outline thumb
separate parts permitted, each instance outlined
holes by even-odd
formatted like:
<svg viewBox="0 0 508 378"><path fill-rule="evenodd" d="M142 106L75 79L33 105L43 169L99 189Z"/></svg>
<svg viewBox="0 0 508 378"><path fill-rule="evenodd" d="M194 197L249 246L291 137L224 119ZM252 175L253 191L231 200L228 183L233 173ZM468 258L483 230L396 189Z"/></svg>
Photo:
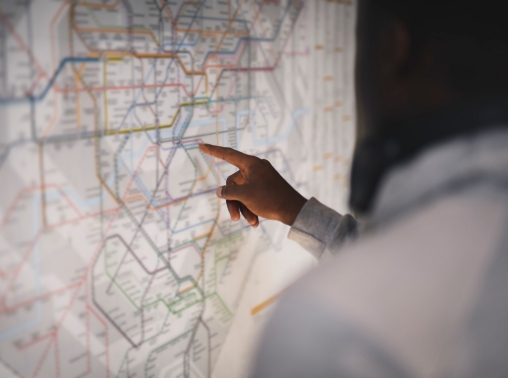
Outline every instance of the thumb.
<svg viewBox="0 0 508 378"><path fill-rule="evenodd" d="M233 185L228 185L219 187L216 192L217 197L221 198L221 199L241 201L246 197L246 189L245 185L237 185L231 184Z"/></svg>

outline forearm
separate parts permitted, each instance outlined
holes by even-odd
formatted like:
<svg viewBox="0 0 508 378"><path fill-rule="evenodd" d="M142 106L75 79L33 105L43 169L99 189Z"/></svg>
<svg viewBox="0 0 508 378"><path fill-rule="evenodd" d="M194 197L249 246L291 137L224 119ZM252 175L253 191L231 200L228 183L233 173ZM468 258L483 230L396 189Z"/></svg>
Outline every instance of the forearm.
<svg viewBox="0 0 508 378"><path fill-rule="evenodd" d="M313 255L319 259L325 250L327 250L334 255L345 241L357 237L358 222L350 215L342 215L322 204L314 198L311 198L302 208L291 228L288 238L296 242Z"/></svg>

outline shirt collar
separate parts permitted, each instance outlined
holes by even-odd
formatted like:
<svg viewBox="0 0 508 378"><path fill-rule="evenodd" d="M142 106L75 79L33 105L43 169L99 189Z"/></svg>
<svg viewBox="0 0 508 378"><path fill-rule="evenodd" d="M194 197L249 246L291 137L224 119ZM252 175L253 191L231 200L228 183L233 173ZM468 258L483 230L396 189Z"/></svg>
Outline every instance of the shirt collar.
<svg viewBox="0 0 508 378"><path fill-rule="evenodd" d="M404 165L414 159L425 150L459 137L473 137L479 133L502 127L508 128L508 94L474 99L451 108L440 110L426 116L390 128L393 132L380 136L375 135L363 140L356 149L352 168L350 205L352 209L360 213L368 214L372 211L374 202L380 185L391 170L398 166Z"/></svg>
<svg viewBox="0 0 508 378"><path fill-rule="evenodd" d="M394 168L382 179L379 190L375 197L373 208L368 222L372 225L380 224L387 221L420 205L445 194L465 188L472 184L485 181L508 184L508 124L498 124L479 134L461 136L435 145L425 150L412 160Z"/></svg>

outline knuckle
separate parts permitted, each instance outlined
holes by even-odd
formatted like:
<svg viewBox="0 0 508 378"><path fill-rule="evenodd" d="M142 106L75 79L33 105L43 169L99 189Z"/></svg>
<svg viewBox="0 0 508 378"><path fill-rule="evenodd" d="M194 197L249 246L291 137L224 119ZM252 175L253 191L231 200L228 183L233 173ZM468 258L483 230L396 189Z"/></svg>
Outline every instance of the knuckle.
<svg viewBox="0 0 508 378"><path fill-rule="evenodd" d="M264 159L257 158L253 160L250 165L250 169L254 170L257 169L261 169L266 166L271 166L270 162L268 160Z"/></svg>

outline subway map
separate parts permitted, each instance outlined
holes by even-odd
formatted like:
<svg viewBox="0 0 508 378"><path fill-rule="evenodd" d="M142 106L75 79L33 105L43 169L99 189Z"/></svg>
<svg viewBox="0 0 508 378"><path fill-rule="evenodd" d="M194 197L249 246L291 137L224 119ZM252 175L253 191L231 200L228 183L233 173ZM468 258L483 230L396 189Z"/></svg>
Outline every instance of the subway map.
<svg viewBox="0 0 508 378"><path fill-rule="evenodd" d="M216 197L215 190L236 169L201 153L197 144L202 142L229 147L270 160L286 179L306 196L314 196L340 211L346 211L349 164L354 142L353 58L355 6L351 0L221 0L172 1L166 0L0 0L0 377L246 377L255 337L271 305L290 282L314 263L296 244L286 240L288 227L264 220L255 231L245 221L231 222L225 204Z"/></svg>

